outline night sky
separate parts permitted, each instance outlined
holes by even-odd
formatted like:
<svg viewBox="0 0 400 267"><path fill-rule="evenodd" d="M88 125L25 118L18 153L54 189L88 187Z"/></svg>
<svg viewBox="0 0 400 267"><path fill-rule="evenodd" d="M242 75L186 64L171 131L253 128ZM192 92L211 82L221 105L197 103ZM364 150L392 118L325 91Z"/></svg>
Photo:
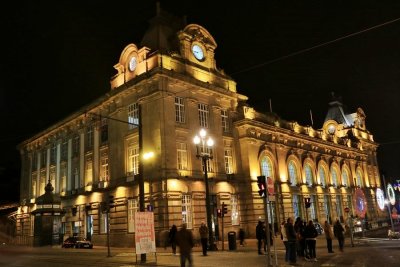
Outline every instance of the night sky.
<svg viewBox="0 0 400 267"><path fill-rule="evenodd" d="M349 114L361 107L366 114L366 126L380 145L378 152L379 165L389 178L400 178L400 1L215 1L161 1L161 8L179 17L187 16L188 23L196 23L205 27L214 37L218 45L215 54L218 68L222 69L237 82L238 92L249 97L249 104L259 111L269 111L269 99L273 109L282 119L298 121L302 125L311 125L310 110L311 110L315 129L321 129L332 93L341 96ZM112 66L118 62L121 51L130 43L139 44L148 26L148 20L156 14L156 1L69 1L24 1L7 2L7 7L0 8L0 25L2 34L0 68L0 117L2 124L0 135L1 152L0 159L0 200L18 200L20 161L16 148L17 144L67 116L110 90L109 80L116 72Z"/></svg>

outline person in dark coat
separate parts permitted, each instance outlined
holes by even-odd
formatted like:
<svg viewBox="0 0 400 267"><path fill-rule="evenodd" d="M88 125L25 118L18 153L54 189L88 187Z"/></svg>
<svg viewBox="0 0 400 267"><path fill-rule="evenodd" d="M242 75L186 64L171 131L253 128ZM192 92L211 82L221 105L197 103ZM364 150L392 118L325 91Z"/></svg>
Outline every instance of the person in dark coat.
<svg viewBox="0 0 400 267"><path fill-rule="evenodd" d="M289 260L289 264L294 265L296 264L296 243L297 239L293 224L293 219L289 217L287 220L287 222L285 225L286 234L288 241L288 248Z"/></svg>
<svg viewBox="0 0 400 267"><path fill-rule="evenodd" d="M326 239L327 245L328 253L334 253L334 251L332 249L332 240L334 237L334 235L332 231L331 226L328 221L325 221L324 227L324 231Z"/></svg>
<svg viewBox="0 0 400 267"><path fill-rule="evenodd" d="M171 245L173 254L176 254L176 239L177 229L176 225L172 225L172 226L169 232L169 242Z"/></svg>
<svg viewBox="0 0 400 267"><path fill-rule="evenodd" d="M206 223L202 222L200 227L199 229L200 239L201 237L202 250L203 256L207 256L207 250L208 238L209 232L208 227L204 224Z"/></svg>
<svg viewBox="0 0 400 267"><path fill-rule="evenodd" d="M256 227L256 236L258 249L258 253L259 255L263 255L261 249L263 242L264 238L265 240L264 223L262 221L258 221L258 223Z"/></svg>
<svg viewBox="0 0 400 267"><path fill-rule="evenodd" d="M187 229L187 226L185 222L177 233L176 238L177 245L179 246L180 254L180 265L181 267L185 267L186 263L187 260L189 264L189 267L193 267L192 250L194 246L194 241L192 232Z"/></svg>
<svg viewBox="0 0 400 267"><path fill-rule="evenodd" d="M336 223L334 225L334 234L335 236L338 240L339 246L339 250L343 252L344 242L344 229L339 220L337 219Z"/></svg>
<svg viewBox="0 0 400 267"><path fill-rule="evenodd" d="M308 255L304 255L306 256L306 260L314 261L316 262L317 261L316 254L316 239L318 235L318 233L316 229L312 220L310 220L306 226L304 230L304 237L308 251Z"/></svg>
<svg viewBox="0 0 400 267"><path fill-rule="evenodd" d="M303 257L306 256L306 248L304 236L304 229L305 227L303 221L300 217L297 217L295 222L294 224L294 228L296 233L297 239L296 250L297 248L297 254L299 257Z"/></svg>
<svg viewBox="0 0 400 267"><path fill-rule="evenodd" d="M244 246L245 233L242 227L241 229L240 227L239 231L239 235L238 233L240 244L240 246Z"/></svg>

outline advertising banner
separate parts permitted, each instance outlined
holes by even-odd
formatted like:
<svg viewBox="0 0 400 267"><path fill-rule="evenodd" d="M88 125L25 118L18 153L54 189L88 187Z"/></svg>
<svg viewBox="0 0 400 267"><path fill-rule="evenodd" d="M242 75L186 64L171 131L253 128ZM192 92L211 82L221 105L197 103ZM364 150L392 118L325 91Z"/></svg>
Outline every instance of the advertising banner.
<svg viewBox="0 0 400 267"><path fill-rule="evenodd" d="M135 212L135 242L136 254L144 254L149 253L156 252L155 238L154 221L154 212Z"/></svg>

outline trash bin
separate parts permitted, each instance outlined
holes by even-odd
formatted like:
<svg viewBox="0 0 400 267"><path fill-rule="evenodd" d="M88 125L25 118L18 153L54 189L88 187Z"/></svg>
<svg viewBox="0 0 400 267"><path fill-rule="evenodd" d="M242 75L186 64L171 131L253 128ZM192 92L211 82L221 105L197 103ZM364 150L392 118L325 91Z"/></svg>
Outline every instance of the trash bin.
<svg viewBox="0 0 400 267"><path fill-rule="evenodd" d="M231 231L229 232L228 233L228 240L229 250L235 250L237 249L236 242L236 232L232 231Z"/></svg>

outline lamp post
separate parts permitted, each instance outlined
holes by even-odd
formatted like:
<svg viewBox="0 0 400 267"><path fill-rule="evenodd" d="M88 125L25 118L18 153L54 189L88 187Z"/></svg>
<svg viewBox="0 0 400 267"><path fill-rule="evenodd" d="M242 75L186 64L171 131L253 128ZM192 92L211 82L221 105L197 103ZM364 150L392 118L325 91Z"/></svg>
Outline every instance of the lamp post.
<svg viewBox="0 0 400 267"><path fill-rule="evenodd" d="M209 193L208 172L208 167L209 159L213 159L212 153L212 149L214 142L210 136L207 140L207 132L203 129L201 129L198 136L197 134L194 138L193 141L196 146L197 151L196 156L197 158L201 158L204 172L205 191L206 197L206 210L207 224L209 235L209 250L215 250L214 235L212 227L211 214L210 197Z"/></svg>
<svg viewBox="0 0 400 267"><path fill-rule="evenodd" d="M145 202L144 181L144 165L143 160L139 160L138 172L138 177L139 197L139 211L144 213L145 209ZM143 129L141 111L141 106L139 103L138 108L138 113L139 123L138 127L139 137L139 155L142 156L143 154ZM141 261L142 263L146 262L146 254L141 254Z"/></svg>

